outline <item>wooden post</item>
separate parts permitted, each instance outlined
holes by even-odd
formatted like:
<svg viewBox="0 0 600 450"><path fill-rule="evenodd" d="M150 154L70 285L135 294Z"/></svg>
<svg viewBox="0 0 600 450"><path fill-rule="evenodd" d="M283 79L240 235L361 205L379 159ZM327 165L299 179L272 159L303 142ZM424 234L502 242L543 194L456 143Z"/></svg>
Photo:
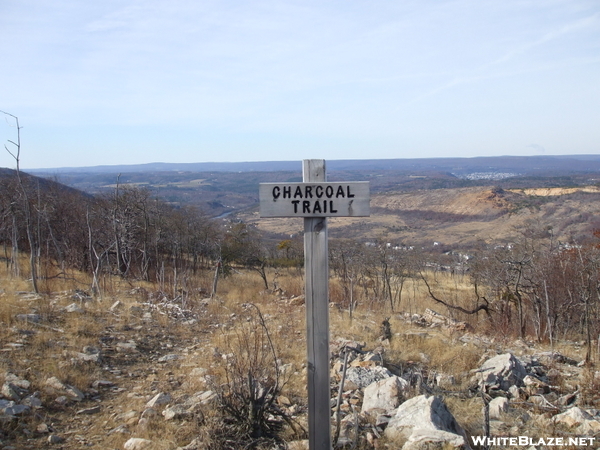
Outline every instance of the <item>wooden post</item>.
<svg viewBox="0 0 600 450"><path fill-rule="evenodd" d="M328 254L327 217L304 217L304 224L305 285L308 367L308 410L309 450L331 450L331 431L330 420L331 414L330 399L329 328L329 310L328 281L329 277ZM303 160L303 182L326 182L325 160Z"/></svg>
<svg viewBox="0 0 600 450"><path fill-rule="evenodd" d="M304 217L305 286L307 333L307 359L309 450L331 450L331 428L329 344L328 251L327 217L368 217L370 213L369 182L347 182L327 183L325 160L303 160L303 183L261 183L259 188L260 208L260 217Z"/></svg>

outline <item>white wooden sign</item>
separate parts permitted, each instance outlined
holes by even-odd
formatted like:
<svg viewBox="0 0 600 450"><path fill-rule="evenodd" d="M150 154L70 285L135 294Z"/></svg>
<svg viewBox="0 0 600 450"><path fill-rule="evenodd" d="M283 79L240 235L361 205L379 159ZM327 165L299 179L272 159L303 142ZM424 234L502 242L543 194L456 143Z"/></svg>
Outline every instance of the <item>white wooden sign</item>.
<svg viewBox="0 0 600 450"><path fill-rule="evenodd" d="M356 217L369 216L370 205L369 182L328 183L326 179L325 160L303 160L303 183L264 183L259 186L260 209L260 217L304 217L305 286L307 337L308 421L310 450L328 450L332 449L330 420L331 416L329 366L329 328L328 281L329 277L327 217Z"/></svg>
<svg viewBox="0 0 600 450"><path fill-rule="evenodd" d="M265 218L270 217L364 217L370 215L370 191L368 182L324 183L263 183L259 185L260 216Z"/></svg>

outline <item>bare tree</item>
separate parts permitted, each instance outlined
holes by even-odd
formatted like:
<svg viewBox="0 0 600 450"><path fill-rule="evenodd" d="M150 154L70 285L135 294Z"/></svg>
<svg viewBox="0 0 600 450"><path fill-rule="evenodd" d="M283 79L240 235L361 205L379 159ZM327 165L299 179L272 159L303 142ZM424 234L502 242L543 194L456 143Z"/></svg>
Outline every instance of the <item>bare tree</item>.
<svg viewBox="0 0 600 450"><path fill-rule="evenodd" d="M16 165L16 173L20 189L23 196L23 207L25 216L27 237L30 251L30 269L32 281L32 285L34 292L39 293L37 281L37 268L36 264L37 248L37 244L33 230L31 210L27 189L22 178L20 168L21 140L20 130L22 129L19 123L18 117L5 111L0 112L10 117L14 120L17 134L16 142L8 139L8 143L12 144L13 151L5 144L6 151L14 158Z"/></svg>

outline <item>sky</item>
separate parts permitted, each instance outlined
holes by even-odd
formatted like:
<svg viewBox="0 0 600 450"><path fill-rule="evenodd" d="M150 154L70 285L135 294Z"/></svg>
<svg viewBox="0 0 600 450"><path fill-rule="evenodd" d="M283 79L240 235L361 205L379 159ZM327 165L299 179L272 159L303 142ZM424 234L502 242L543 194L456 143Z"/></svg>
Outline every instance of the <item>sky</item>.
<svg viewBox="0 0 600 450"><path fill-rule="evenodd" d="M291 161L315 158L325 160L478 156L600 154L600 1L596 0L265 0L101 0L1 0L0 5L0 55L0 110L18 117L21 137L20 167L24 169L169 162ZM17 134L14 118L1 114L0 139L15 156ZM16 167L16 159L4 148L0 148L0 167Z"/></svg>

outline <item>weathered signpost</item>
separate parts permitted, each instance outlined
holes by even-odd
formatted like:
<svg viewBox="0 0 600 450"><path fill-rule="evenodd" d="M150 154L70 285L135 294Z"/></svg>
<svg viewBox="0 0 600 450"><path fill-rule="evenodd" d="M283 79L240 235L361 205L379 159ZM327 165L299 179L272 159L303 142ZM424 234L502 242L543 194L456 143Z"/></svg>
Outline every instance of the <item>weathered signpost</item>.
<svg viewBox="0 0 600 450"><path fill-rule="evenodd" d="M329 277L328 254L327 217L362 217L370 215L370 195L368 182L345 182L327 183L325 160L303 160L303 183L262 183L259 188L260 210L260 217L304 217L305 290L307 327L308 408L309 444L310 450L331 450L329 356L329 316L328 281Z"/></svg>

